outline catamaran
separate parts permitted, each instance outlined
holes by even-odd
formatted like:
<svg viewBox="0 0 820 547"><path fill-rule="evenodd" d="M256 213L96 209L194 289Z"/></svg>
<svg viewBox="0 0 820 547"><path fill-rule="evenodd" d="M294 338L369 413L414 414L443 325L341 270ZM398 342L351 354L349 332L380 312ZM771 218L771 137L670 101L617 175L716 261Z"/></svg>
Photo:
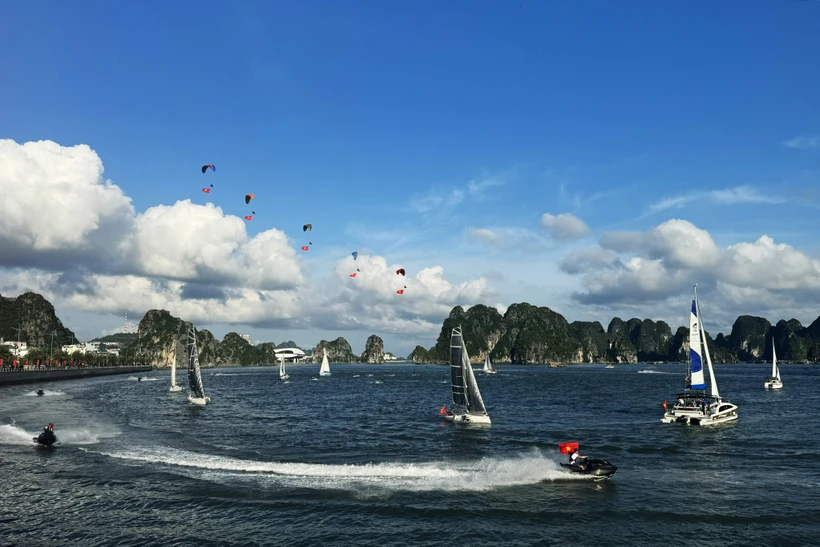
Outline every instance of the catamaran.
<svg viewBox="0 0 820 547"><path fill-rule="evenodd" d="M205 395L200 369L196 341L195 329L191 327L188 332L188 346L189 360L188 371L190 390L188 401L193 404L203 406L211 399Z"/></svg>
<svg viewBox="0 0 820 547"><path fill-rule="evenodd" d="M174 351L172 363L171 368L171 384L169 390L171 392L178 392L182 390L182 386L176 385L176 364L177 344L175 343L174 347Z"/></svg>
<svg viewBox="0 0 820 547"><path fill-rule="evenodd" d="M671 409L666 410L662 419L662 423L684 423L696 425L712 425L734 421L738 419L737 409L736 405L720 397L702 321L697 294L697 290L695 285L690 317L690 353L689 375L684 393L677 394L677 400ZM701 352L705 352L710 378L710 393L707 393Z"/></svg>
<svg viewBox="0 0 820 547"><path fill-rule="evenodd" d="M279 358L280 361L279 366L279 376L280 382L284 383L290 378L286 371L285 360L284 355L280 355Z"/></svg>
<svg viewBox="0 0 820 547"><path fill-rule="evenodd" d="M767 389L782 389L783 385L781 380L779 367L777 365L777 360L774 341L774 337L772 340L772 349L773 353L772 366L772 371L771 376L766 379L764 386Z"/></svg>
<svg viewBox="0 0 820 547"><path fill-rule="evenodd" d="M490 359L489 350L485 359L483 371L486 374L494 374L498 372L494 369L492 367Z"/></svg>
<svg viewBox="0 0 820 547"><path fill-rule="evenodd" d="M331 373L326 350L327 349L323 348L323 359L322 361L319 375L324 377L325 376L331 376Z"/></svg>
<svg viewBox="0 0 820 547"><path fill-rule="evenodd" d="M491 421L482 399L463 339L461 329L454 328L451 335L451 356L450 361L451 383L453 399L453 405L450 411L442 413L443 418L449 422L490 425Z"/></svg>

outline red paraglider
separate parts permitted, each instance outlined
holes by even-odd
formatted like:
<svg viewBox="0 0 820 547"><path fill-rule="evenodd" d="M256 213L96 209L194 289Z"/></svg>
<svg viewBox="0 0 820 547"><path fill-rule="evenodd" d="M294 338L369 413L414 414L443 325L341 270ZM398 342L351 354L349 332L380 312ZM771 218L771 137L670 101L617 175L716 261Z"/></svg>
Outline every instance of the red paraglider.
<svg viewBox="0 0 820 547"><path fill-rule="evenodd" d="M243 218L248 221L249 221L253 219L253 216L248 215Z"/></svg>
<svg viewBox="0 0 820 547"><path fill-rule="evenodd" d="M203 188L202 191L204 193L209 194L210 192L210 188Z"/></svg>
<svg viewBox="0 0 820 547"><path fill-rule="evenodd" d="M357 273L352 273L348 276L352 278L353 278L357 277Z"/></svg>
<svg viewBox="0 0 820 547"><path fill-rule="evenodd" d="M303 246L302 245L301 250L306 251L310 250L308 246Z"/></svg>
<svg viewBox="0 0 820 547"><path fill-rule="evenodd" d="M397 294L402 295L404 294L404 290L402 289L400 289L396 291Z"/></svg>
<svg viewBox="0 0 820 547"><path fill-rule="evenodd" d="M202 166L201 171L204 174L209 167L212 171L215 171L215 166L211 164L207 164Z"/></svg>
<svg viewBox="0 0 820 547"><path fill-rule="evenodd" d="M405 269L403 268L401 268L396 271L397 276L398 275L406 276Z"/></svg>

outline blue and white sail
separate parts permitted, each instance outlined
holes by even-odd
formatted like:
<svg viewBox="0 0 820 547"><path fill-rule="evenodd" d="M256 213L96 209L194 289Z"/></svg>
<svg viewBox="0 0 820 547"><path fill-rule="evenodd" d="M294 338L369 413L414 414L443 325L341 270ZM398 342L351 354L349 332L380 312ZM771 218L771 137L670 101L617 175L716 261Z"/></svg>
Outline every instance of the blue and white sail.
<svg viewBox="0 0 820 547"><path fill-rule="evenodd" d="M689 350L690 358L690 373L691 389L706 389L701 351L702 351L701 340L701 328L698 311L697 300L693 298L690 316Z"/></svg>

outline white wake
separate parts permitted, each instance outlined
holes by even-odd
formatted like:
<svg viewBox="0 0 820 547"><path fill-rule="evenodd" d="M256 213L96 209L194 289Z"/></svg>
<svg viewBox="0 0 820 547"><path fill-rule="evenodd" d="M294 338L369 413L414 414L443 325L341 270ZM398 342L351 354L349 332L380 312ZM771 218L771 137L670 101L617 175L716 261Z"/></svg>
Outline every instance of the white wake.
<svg viewBox="0 0 820 547"><path fill-rule="evenodd" d="M422 463L406 463L394 462L359 464L318 464L289 462L257 461L198 453L164 447L156 447L101 453L111 457L136 463L165 465L178 468L184 475L193 470L204 470L203 477L223 482L228 478L234 481L248 480L253 484L287 487L300 487L322 489L410 491L483 491L501 487L535 484L546 481L583 479L564 470L553 460L535 451L531 454L505 458L488 457L468 462L437 461Z"/></svg>

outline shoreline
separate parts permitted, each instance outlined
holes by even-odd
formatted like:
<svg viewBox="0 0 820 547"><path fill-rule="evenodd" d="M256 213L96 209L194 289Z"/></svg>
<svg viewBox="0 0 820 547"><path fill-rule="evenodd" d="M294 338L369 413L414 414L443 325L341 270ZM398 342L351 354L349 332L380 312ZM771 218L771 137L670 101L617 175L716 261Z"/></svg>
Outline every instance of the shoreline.
<svg viewBox="0 0 820 547"><path fill-rule="evenodd" d="M60 370L37 370L0 372L0 386L30 383L48 382L73 379L120 374L149 372L153 369L149 366L132 366L128 367L101 367L80 369Z"/></svg>

